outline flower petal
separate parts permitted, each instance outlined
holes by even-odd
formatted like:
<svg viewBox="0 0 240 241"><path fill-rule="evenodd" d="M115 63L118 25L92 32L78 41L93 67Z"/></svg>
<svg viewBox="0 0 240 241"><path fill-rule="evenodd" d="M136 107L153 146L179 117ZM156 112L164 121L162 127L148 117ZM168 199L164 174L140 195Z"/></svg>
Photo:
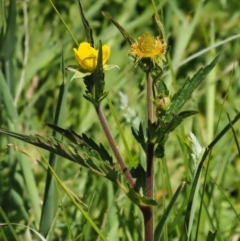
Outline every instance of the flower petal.
<svg viewBox="0 0 240 241"><path fill-rule="evenodd" d="M110 54L110 49L107 45L103 45L102 48L102 53L103 61L103 65L106 63L109 58Z"/></svg>

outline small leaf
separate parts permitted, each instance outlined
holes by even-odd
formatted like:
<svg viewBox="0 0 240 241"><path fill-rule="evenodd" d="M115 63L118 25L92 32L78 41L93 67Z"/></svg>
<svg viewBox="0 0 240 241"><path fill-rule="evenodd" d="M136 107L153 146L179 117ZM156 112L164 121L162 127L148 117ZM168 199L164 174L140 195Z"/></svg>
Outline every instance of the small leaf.
<svg viewBox="0 0 240 241"><path fill-rule="evenodd" d="M146 173L141 164L138 164L137 168L132 168L131 171L130 171L133 178L137 178L136 179L135 183L139 190L143 192L142 193L144 192L146 183Z"/></svg>
<svg viewBox="0 0 240 241"><path fill-rule="evenodd" d="M164 147L168 137L167 135L162 141L162 142L158 144L154 152L154 156L158 158L163 158L165 154L165 147Z"/></svg>
<svg viewBox="0 0 240 241"><path fill-rule="evenodd" d="M155 84L157 89L158 95L161 94L165 94L163 95L169 96L169 91L165 83L164 84L164 80L163 82L160 75L159 80L158 79L154 81Z"/></svg>
<svg viewBox="0 0 240 241"><path fill-rule="evenodd" d="M188 117L199 113L199 111L190 110L188 111L184 111L179 113L178 116L182 118L183 119L187 118Z"/></svg>
<svg viewBox="0 0 240 241"><path fill-rule="evenodd" d="M139 125L139 130L138 130L134 127L133 126L131 127L132 133L136 140L142 147L145 153L146 151L146 142L144 134L144 132L143 127L141 122Z"/></svg>
<svg viewBox="0 0 240 241"><path fill-rule="evenodd" d="M150 198L145 196L141 196L140 194L135 192L135 191L131 189L130 188L128 193L126 193L130 200L132 200L132 202L139 206L155 206L159 204L156 201L156 200Z"/></svg>

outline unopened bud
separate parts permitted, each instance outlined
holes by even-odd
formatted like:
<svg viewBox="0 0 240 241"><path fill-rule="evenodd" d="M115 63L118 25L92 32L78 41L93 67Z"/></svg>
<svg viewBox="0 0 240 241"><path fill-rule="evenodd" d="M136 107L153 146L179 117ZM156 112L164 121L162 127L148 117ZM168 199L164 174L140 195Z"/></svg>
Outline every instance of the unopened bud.
<svg viewBox="0 0 240 241"><path fill-rule="evenodd" d="M153 102L155 106L157 111L166 111L170 105L171 104L171 100L170 97L166 96L162 94L158 95L153 101Z"/></svg>

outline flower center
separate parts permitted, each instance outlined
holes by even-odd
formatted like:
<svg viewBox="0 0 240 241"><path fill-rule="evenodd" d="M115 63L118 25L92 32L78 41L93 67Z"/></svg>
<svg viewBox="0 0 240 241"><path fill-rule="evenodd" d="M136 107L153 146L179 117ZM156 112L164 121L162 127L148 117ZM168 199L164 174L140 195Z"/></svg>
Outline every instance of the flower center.
<svg viewBox="0 0 240 241"><path fill-rule="evenodd" d="M138 45L140 50L144 53L152 53L150 52L154 51L156 45L156 41L154 37L147 33L143 34L140 38L139 36Z"/></svg>

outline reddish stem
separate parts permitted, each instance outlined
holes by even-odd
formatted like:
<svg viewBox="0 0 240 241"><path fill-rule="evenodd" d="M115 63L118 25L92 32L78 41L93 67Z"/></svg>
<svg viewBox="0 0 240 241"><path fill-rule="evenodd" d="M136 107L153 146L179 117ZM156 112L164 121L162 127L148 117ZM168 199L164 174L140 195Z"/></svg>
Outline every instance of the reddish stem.
<svg viewBox="0 0 240 241"><path fill-rule="evenodd" d="M154 174L154 144L150 142L150 137L148 134L147 152L147 156L146 177L146 188L145 192L147 197L153 198L153 194ZM140 207L143 214L144 221L145 241L153 241L154 239L153 222L153 207L151 206L147 206L143 207ZM150 74L151 73L147 73L147 94L148 116L148 123L149 125L154 122L154 108L152 100L153 96L152 87L152 78Z"/></svg>
<svg viewBox="0 0 240 241"><path fill-rule="evenodd" d="M101 106L96 106L95 108L99 119L106 136L108 141L115 156L120 166L122 171L126 178L130 187L136 191L137 191L137 188L133 179L127 167L126 166L124 161L119 151L110 131L104 115L100 107Z"/></svg>

